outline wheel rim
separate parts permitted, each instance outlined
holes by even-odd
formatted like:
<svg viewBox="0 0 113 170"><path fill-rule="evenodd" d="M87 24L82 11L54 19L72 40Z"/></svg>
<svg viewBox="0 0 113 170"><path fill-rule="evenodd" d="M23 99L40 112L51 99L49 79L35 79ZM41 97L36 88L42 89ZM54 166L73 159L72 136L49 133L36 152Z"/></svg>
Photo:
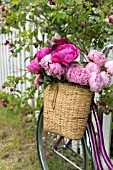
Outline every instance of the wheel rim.
<svg viewBox="0 0 113 170"><path fill-rule="evenodd" d="M76 170L79 168L76 168L68 163L63 159L57 155L53 153L52 146L55 144L55 141L57 139L57 135L49 133L49 132L44 133L43 129L43 109L41 109L41 110L38 121L37 126L37 147L39 159L41 163L42 169L45 170L55 170L55 167L59 168L61 170ZM75 142L74 140L74 144L71 145L73 146L72 149L74 150L70 150L68 147L68 153L66 149L65 150L64 148L62 152L61 149L59 149L61 154L63 152L63 153L67 158L71 159L71 161L75 162L75 163L80 169L84 169L85 170L86 154L84 144L82 139L81 142ZM63 143L64 142L67 142L65 141L69 139L64 139ZM82 154L80 154L80 150L82 149ZM76 152L74 148L74 147L76 147ZM54 144L52 143L51 142L53 142L54 140ZM52 140L50 142L50 138ZM44 137L43 135L44 134ZM79 146L76 146L77 145Z"/></svg>

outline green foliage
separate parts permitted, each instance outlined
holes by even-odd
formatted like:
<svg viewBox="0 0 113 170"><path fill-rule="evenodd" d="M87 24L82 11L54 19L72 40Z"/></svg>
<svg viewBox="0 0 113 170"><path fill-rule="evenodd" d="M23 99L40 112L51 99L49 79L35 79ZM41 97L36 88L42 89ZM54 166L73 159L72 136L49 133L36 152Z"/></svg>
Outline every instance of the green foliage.
<svg viewBox="0 0 113 170"><path fill-rule="evenodd" d="M81 57L85 57L89 53L90 48L97 49L103 49L104 45L113 42L113 24L108 22L108 18L112 16L112 12L113 0L104 1L106 0L100 0L96 1L92 0L84 0L86 1L80 0L55 0L54 5L50 5L48 0L23 0L25 1L19 0L2 0L2 3L8 12L1 12L1 16L5 18L4 22L0 24L1 29L1 33L9 33L13 28L19 30L19 33L15 37L14 46L10 48L15 51L10 55L16 58L20 52L25 48L25 51L30 53L31 49L31 46L35 46L36 48L40 48L46 45L46 42L41 41L38 38L38 28L40 28L42 33L47 33L47 39L52 39L57 32L61 38L68 38L70 42L77 46L80 50L81 54ZM34 76L31 80L27 76L27 71L26 74L21 77L11 77L11 76L7 78L7 82L4 83L5 86L15 88L11 96L15 95L19 102L17 103L27 103L28 100L33 98L37 88L34 84ZM102 95L102 99L104 96L106 103L111 105L113 100L110 89L106 89ZM22 92L16 89L18 84L23 84L26 80L31 83L31 87L27 88L25 92ZM30 22L33 24L34 29L30 28L26 30L26 24ZM24 61L28 59L32 60L33 56L28 55ZM40 100L37 99L37 107L39 107ZM46 79L44 84L46 87ZM112 85L110 88L113 89ZM107 96L104 95L107 94Z"/></svg>

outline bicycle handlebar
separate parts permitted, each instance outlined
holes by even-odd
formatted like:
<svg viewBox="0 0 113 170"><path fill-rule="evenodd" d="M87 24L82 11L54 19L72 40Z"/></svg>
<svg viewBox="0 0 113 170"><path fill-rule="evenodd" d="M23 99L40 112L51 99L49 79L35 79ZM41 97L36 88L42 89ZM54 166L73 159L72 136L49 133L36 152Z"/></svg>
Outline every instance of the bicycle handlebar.
<svg viewBox="0 0 113 170"><path fill-rule="evenodd" d="M106 46L100 51L103 53L107 52L106 51L110 52L108 51L113 48L113 44L111 44Z"/></svg>

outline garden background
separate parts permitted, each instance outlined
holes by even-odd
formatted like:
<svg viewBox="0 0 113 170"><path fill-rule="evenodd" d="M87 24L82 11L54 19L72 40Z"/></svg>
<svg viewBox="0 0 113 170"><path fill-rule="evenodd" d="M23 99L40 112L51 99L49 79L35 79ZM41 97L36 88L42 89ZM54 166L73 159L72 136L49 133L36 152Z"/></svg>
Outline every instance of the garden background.
<svg viewBox="0 0 113 170"><path fill-rule="evenodd" d="M44 0L38 1L30 0L32 1L26 0L23 2L20 0L2 0L0 3L1 11L0 15L1 19L0 26L0 86L1 111L3 106L5 107L1 113L3 115L4 113L9 117L7 113L13 113L10 115L14 123L16 124L16 115L18 118L18 112L21 115L19 120L24 120L25 125L27 129L31 128L31 134L34 130L35 133L35 126L36 122L35 117L35 111L39 110L43 103L43 99L42 94L40 96L41 90L34 83L35 76L31 73L29 73L26 67L34 57L35 53L43 46L47 45L47 39L57 38L61 37L64 38L68 38L70 42L71 42L79 47L81 51L81 59L83 60L86 56L91 48L98 49L102 49L105 45L113 42L113 10L112 12L113 2L110 0L108 2L102 1L98 1L90 3L89 1L79 1L73 0L73 2L64 0L62 1L58 0L54 1ZM113 137L111 138L113 126L112 119L112 113L103 116L103 127L105 139L106 148L109 156L113 156L113 147L111 144L113 140ZM35 148L34 147L35 156L33 155L33 162L37 167L38 160L36 156ZM33 139L32 143L35 143L35 135L32 134ZM9 122L5 120L5 126L8 126ZM3 129L1 137L4 140L3 134L5 133ZM112 51L109 55L110 61L112 57ZM3 151L1 151L1 158L5 157L2 154ZM108 124L105 124L105 119ZM24 158L20 160L24 161ZM26 166L25 164L20 166ZM32 130L32 125L34 127ZM25 138L22 140L25 141ZM4 103L2 99L4 99ZM16 158L16 154L14 157ZM5 158L6 159L7 153ZM1 118L2 121L2 115Z"/></svg>

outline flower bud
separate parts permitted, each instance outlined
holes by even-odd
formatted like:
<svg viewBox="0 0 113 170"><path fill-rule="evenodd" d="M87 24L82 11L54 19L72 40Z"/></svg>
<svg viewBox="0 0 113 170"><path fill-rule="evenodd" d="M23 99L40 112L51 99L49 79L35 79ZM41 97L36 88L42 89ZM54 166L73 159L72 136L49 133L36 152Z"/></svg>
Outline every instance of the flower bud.
<svg viewBox="0 0 113 170"><path fill-rule="evenodd" d="M14 92L14 88L10 88L11 93L13 90Z"/></svg>
<svg viewBox="0 0 113 170"><path fill-rule="evenodd" d="M9 41L7 39L4 44L5 45L9 44Z"/></svg>
<svg viewBox="0 0 113 170"><path fill-rule="evenodd" d="M2 12L6 11L5 10L5 7L3 5L2 7Z"/></svg>
<svg viewBox="0 0 113 170"><path fill-rule="evenodd" d="M6 103L2 103L3 108L4 107L7 107L7 104Z"/></svg>
<svg viewBox="0 0 113 170"><path fill-rule="evenodd" d="M100 100L99 105L102 106L106 107L106 102L102 101L101 102Z"/></svg>

